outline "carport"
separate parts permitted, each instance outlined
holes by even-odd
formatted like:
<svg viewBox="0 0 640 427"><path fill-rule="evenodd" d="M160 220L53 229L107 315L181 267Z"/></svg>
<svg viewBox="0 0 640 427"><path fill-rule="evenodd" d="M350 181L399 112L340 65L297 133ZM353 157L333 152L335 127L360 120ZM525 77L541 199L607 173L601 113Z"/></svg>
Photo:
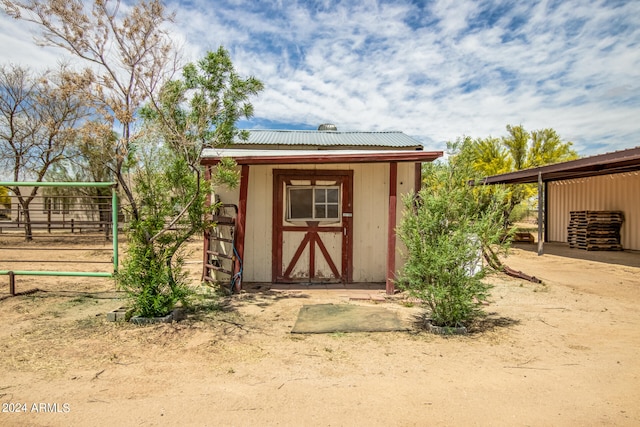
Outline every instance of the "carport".
<svg viewBox="0 0 640 427"><path fill-rule="evenodd" d="M544 242L553 241L561 242L566 241L566 228L569 212L573 210L618 210L624 212L625 220L621 233L623 246L627 249L640 250L640 165L640 147L628 149L583 158L575 160L487 177L475 185L510 184L538 184L538 256L544 253Z"/></svg>

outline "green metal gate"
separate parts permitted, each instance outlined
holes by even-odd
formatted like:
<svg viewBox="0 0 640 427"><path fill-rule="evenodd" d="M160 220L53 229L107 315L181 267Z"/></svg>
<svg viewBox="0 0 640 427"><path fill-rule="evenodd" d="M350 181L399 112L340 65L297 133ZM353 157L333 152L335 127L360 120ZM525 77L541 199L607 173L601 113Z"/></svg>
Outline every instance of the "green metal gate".
<svg viewBox="0 0 640 427"><path fill-rule="evenodd" d="M118 208L117 183L113 182L0 182L0 187L58 187L62 188L69 187L111 187L111 216L113 255L113 272L64 271L48 270L4 270L0 268L0 275L8 275L10 279L9 288L10 295L15 295L15 276L23 275L27 276L64 276L87 277L113 277L118 269Z"/></svg>

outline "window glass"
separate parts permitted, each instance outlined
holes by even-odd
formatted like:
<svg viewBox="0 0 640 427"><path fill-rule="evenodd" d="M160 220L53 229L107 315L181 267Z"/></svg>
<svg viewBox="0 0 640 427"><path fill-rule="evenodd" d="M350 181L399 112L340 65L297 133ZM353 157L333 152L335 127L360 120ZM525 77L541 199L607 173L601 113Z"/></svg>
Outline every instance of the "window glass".
<svg viewBox="0 0 640 427"><path fill-rule="evenodd" d="M308 219L313 217L313 194L311 188L301 188L299 189L289 188L289 218L294 219Z"/></svg>
<svg viewBox="0 0 640 427"><path fill-rule="evenodd" d="M287 188L288 197L287 204L288 219L311 220L335 220L339 219L339 187L308 186L300 187L291 186Z"/></svg>
<svg viewBox="0 0 640 427"><path fill-rule="evenodd" d="M328 205L327 208L327 218L338 218L339 216L338 210L338 206L337 204L335 205Z"/></svg>
<svg viewBox="0 0 640 427"><path fill-rule="evenodd" d="M338 203L338 196L339 192L337 188L333 188L331 189L327 189L327 201L331 203Z"/></svg>

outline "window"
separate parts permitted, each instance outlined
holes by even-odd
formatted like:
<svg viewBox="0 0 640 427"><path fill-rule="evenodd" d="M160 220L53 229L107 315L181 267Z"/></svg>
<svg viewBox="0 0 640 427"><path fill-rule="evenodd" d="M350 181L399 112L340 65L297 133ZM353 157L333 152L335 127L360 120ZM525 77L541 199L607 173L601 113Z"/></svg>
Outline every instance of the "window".
<svg viewBox="0 0 640 427"><path fill-rule="evenodd" d="M68 214L70 209L70 200L65 197L44 197L43 208L43 213L61 214L61 210L63 214Z"/></svg>
<svg viewBox="0 0 640 427"><path fill-rule="evenodd" d="M338 186L289 186L287 189L287 219L292 220L339 220L339 195L340 191Z"/></svg>

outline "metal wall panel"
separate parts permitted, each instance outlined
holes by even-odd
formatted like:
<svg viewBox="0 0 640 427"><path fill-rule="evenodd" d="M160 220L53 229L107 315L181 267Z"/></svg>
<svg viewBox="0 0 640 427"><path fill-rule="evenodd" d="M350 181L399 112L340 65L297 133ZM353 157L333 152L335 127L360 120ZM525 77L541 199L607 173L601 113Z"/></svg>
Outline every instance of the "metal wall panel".
<svg viewBox="0 0 640 427"><path fill-rule="evenodd" d="M548 186L548 240L552 242L567 242L567 227L569 223L571 211L590 210L607 210L624 211L625 219L621 229L621 242L624 249L640 250L640 172L632 172L569 180L550 182Z"/></svg>

